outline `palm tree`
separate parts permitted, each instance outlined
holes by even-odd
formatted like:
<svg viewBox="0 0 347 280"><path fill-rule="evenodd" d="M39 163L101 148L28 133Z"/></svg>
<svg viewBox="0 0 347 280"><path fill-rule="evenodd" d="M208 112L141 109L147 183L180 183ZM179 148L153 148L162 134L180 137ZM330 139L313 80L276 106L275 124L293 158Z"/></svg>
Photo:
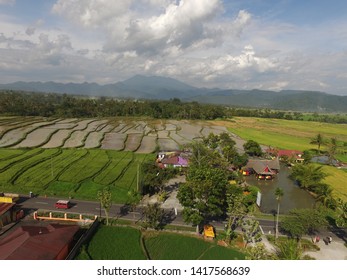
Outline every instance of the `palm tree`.
<svg viewBox="0 0 347 280"><path fill-rule="evenodd" d="M316 200L316 202L321 202L325 207L332 206L334 203L335 205L334 200L332 196L332 190L330 186L326 184L322 183L315 187L314 191L317 195Z"/></svg>
<svg viewBox="0 0 347 280"><path fill-rule="evenodd" d="M311 189L315 187L316 185L320 184L323 179L328 175L321 170L324 166L319 166L312 164L308 164L304 165L295 165L292 169L291 177L295 180L297 180L300 186L304 189Z"/></svg>
<svg viewBox="0 0 347 280"><path fill-rule="evenodd" d="M313 138L312 139L310 143L311 144L317 144L318 146L318 154L320 154L320 148L323 143L324 143L324 139L322 135L320 133L318 134Z"/></svg>
<svg viewBox="0 0 347 280"><path fill-rule="evenodd" d="M329 164L332 164L332 162L334 158L337 148L337 139L335 138L331 138L330 141L328 150L329 158Z"/></svg>
<svg viewBox="0 0 347 280"><path fill-rule="evenodd" d="M275 191L275 194L277 202L277 208L276 225L276 240L278 237L278 222L279 218L280 204L281 198L283 197L284 193L282 188L277 187Z"/></svg>

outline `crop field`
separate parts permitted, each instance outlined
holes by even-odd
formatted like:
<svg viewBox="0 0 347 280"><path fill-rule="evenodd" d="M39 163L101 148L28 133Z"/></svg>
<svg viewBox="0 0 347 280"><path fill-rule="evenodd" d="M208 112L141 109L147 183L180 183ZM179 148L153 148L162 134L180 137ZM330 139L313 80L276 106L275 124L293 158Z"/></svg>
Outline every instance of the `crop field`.
<svg viewBox="0 0 347 280"><path fill-rule="evenodd" d="M27 193L32 190L35 194L63 197L71 197L90 200L95 200L97 196L97 192L105 187L109 187L112 193L112 198L114 202L123 203L127 201L129 191L137 188L137 173L142 162L146 159L154 160L154 154L138 154L131 152L96 149L68 149L56 148L54 149L0 149L0 177L1 191L5 191L19 193Z"/></svg>
<svg viewBox="0 0 347 280"><path fill-rule="evenodd" d="M0 118L0 147L19 148L89 148L99 148L108 150L131 151L139 153L149 153L154 151L157 147L162 150L168 150L177 149L195 139L199 139L209 133L219 134L225 130L219 126L215 126L209 122L194 122L171 120L162 120L160 121L152 119L145 120L132 118L87 119L48 119L36 117L35 118L13 117L13 118Z"/></svg>
<svg viewBox="0 0 347 280"><path fill-rule="evenodd" d="M134 228L126 227L100 226L88 245L85 251L83 249L76 259L105 260L142 260L147 259L147 255L141 245L141 238L143 238L145 247L147 251L149 259L156 260L196 260L200 259L207 260L241 260L245 259L245 255L235 250L219 246L214 243L205 241L199 238L170 233L148 232L141 236L141 231Z"/></svg>

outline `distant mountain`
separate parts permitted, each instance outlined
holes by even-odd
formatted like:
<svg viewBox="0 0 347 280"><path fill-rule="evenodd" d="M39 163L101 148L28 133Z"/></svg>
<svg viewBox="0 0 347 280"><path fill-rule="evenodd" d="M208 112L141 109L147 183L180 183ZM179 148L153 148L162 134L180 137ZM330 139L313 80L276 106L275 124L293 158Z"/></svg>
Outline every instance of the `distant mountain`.
<svg viewBox="0 0 347 280"><path fill-rule="evenodd" d="M101 96L120 98L151 99L166 100L174 98L178 98L184 101L196 101L202 103L219 104L232 106L258 108L270 108L284 110L288 110L318 112L347 112L347 96L340 96L332 95L321 92L293 90L285 90L278 92L254 89L254 90L221 89L197 88L171 78L156 76L147 76L137 75L129 79L112 84L102 85L95 83L71 83L41 82L18 82L0 85L0 89L5 89L27 91L53 93L64 93L76 95L83 95L100 97Z"/></svg>

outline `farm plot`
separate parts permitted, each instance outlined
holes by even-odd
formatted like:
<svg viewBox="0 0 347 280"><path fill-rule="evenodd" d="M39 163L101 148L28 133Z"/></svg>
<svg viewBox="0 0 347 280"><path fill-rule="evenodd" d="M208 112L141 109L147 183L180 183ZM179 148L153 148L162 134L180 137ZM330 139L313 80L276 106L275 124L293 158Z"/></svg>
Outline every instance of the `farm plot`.
<svg viewBox="0 0 347 280"><path fill-rule="evenodd" d="M74 131L70 136L65 142L63 148L73 148L82 147L84 144L85 139L87 136L89 132L87 131Z"/></svg>
<svg viewBox="0 0 347 280"><path fill-rule="evenodd" d="M86 129L85 130L85 131L94 132L92 131L97 131L98 127L99 127L107 123L109 121L107 120L101 120L97 121L93 121L88 124Z"/></svg>
<svg viewBox="0 0 347 280"><path fill-rule="evenodd" d="M128 134L125 145L124 151L136 151L139 147L140 146L143 135L141 134Z"/></svg>
<svg viewBox="0 0 347 280"><path fill-rule="evenodd" d="M15 145L23 139L24 139L26 135L39 127L48 125L54 123L52 122L40 122L36 123L31 123L30 125L22 127L17 128L10 130L4 134L0 141L0 147L6 147Z"/></svg>
<svg viewBox="0 0 347 280"><path fill-rule="evenodd" d="M61 153L61 151L54 149L47 149L42 152L43 153L35 154L28 158L22 160L22 161L18 162L9 168L5 170L1 173L0 182L1 186L2 184L2 189L6 191L13 191L13 186L12 182L23 173L30 168ZM17 186L16 189L22 191L26 189L25 186Z"/></svg>
<svg viewBox="0 0 347 280"><path fill-rule="evenodd" d="M213 127L203 126L203 128L201 132L201 134L205 137L206 137L211 133L217 135L221 134L223 132L228 132L226 128L222 127L212 126Z"/></svg>
<svg viewBox="0 0 347 280"><path fill-rule="evenodd" d="M130 124L126 124L119 132L120 133L128 133L126 132L131 129L136 125L134 123Z"/></svg>
<svg viewBox="0 0 347 280"><path fill-rule="evenodd" d="M141 164L146 158L148 155L141 154L137 154L134 160L127 166L126 170L119 179L117 179L111 189L112 195L115 199L116 202L126 201L128 197L128 192L131 190L135 190L137 186L136 185L136 181L138 169ZM152 155L153 159L154 161L154 155L153 157ZM150 154L149 157L151 157Z"/></svg>
<svg viewBox="0 0 347 280"><path fill-rule="evenodd" d="M133 134L144 133L145 131L146 126L147 126L145 122L134 122L134 126L128 130L127 129L127 134Z"/></svg>
<svg viewBox="0 0 347 280"><path fill-rule="evenodd" d="M115 127L112 131L113 132L120 132L125 126L126 128L126 124L124 123L119 123L121 124L117 124L119 125Z"/></svg>
<svg viewBox="0 0 347 280"><path fill-rule="evenodd" d="M63 129L65 130L60 130L53 134L50 139L42 148L53 148L62 147L66 139L70 137L70 136L73 131L71 130L67 130Z"/></svg>
<svg viewBox="0 0 347 280"><path fill-rule="evenodd" d="M0 164L0 172L4 171L4 170L9 168L18 162L29 158L35 155L42 153L44 150L39 149L27 150L28 151L23 150L3 149L1 149L0 152L1 159Z"/></svg>
<svg viewBox="0 0 347 280"><path fill-rule="evenodd" d="M166 130L162 130L164 131L159 131L157 132L158 138L168 139L170 138L169 135L170 132Z"/></svg>
<svg viewBox="0 0 347 280"><path fill-rule="evenodd" d="M76 127L78 125L75 123L58 123L51 125L47 126L47 128L56 129L71 129Z"/></svg>
<svg viewBox="0 0 347 280"><path fill-rule="evenodd" d="M101 141L104 136L104 133L100 132L91 132L87 137L85 141L84 148L96 148L100 146Z"/></svg>
<svg viewBox="0 0 347 280"><path fill-rule="evenodd" d="M124 143L127 137L127 135L126 134L116 133L106 133L101 145L102 150L103 149L122 150L124 149Z"/></svg>
<svg viewBox="0 0 347 280"><path fill-rule="evenodd" d="M50 137L56 130L57 129L51 128L39 128L27 134L26 138L14 147L15 148L28 148L37 147L43 145Z"/></svg>
<svg viewBox="0 0 347 280"><path fill-rule="evenodd" d="M157 143L161 150L166 151L175 150L179 150L180 147L179 146L174 140L170 139L168 139L158 138Z"/></svg>
<svg viewBox="0 0 347 280"><path fill-rule="evenodd" d="M197 124L196 125L185 123L181 123L180 126L181 129L178 132L177 130L177 134L190 141L194 140L192 139L201 138L202 136L203 135L199 132L202 130L202 126Z"/></svg>
<svg viewBox="0 0 347 280"><path fill-rule="evenodd" d="M37 188L42 189L46 187L50 182L55 181L55 178L59 176L69 165L83 157L88 152L85 150L78 150L74 151L68 150L62 150L62 153L53 157L53 156L47 160L40 163L28 169L19 176L17 178L13 183L16 185L24 186L30 188Z"/></svg>
<svg viewBox="0 0 347 280"><path fill-rule="evenodd" d="M75 126L73 130L85 130L87 128L88 124L96 120L94 119L86 119L88 120L84 120L77 122L77 126L76 127Z"/></svg>
<svg viewBox="0 0 347 280"><path fill-rule="evenodd" d="M78 255L76 259L83 260L81 259L102 260L145 260L146 258L141 246L141 232L136 229L128 227L114 227L100 226L92 238L87 248L87 254L82 252Z"/></svg>
<svg viewBox="0 0 347 280"><path fill-rule="evenodd" d="M99 184L105 185L109 185L115 182L121 175L125 173L126 169L131 162L133 161L134 157L133 153L129 152L107 151L108 157L109 155L110 162L106 168L105 168L98 174L94 177L93 181Z"/></svg>
<svg viewBox="0 0 347 280"><path fill-rule="evenodd" d="M96 130L103 133L110 132L113 128L114 130L114 126L109 124L104 125L106 126L100 127Z"/></svg>
<svg viewBox="0 0 347 280"><path fill-rule="evenodd" d="M66 169L64 171L58 178L58 180L62 181L75 183L79 183L84 180L92 177L102 170L109 160L107 155L105 151L101 150L88 150L87 155L77 161L73 163Z"/></svg>
<svg viewBox="0 0 347 280"><path fill-rule="evenodd" d="M168 131L174 131L178 130L179 127L175 124L171 123L166 123L165 126L165 130ZM178 121L177 124L179 123Z"/></svg>
<svg viewBox="0 0 347 280"><path fill-rule="evenodd" d="M26 152L21 150L7 149L0 149L0 170L1 168L1 163L10 159L12 159Z"/></svg>
<svg viewBox="0 0 347 280"><path fill-rule="evenodd" d="M173 140L181 145L184 145L190 143L191 141L182 137L182 136L173 131L171 131L170 134L170 138L174 139Z"/></svg>
<svg viewBox="0 0 347 280"><path fill-rule="evenodd" d="M67 118L69 119L64 119L60 121L57 121L57 124L70 123L74 123L79 120L76 118Z"/></svg>
<svg viewBox="0 0 347 280"><path fill-rule="evenodd" d="M144 136L142 139L140 147L137 149L136 153L153 153L155 150L157 146L156 140L157 142L157 137L155 136Z"/></svg>

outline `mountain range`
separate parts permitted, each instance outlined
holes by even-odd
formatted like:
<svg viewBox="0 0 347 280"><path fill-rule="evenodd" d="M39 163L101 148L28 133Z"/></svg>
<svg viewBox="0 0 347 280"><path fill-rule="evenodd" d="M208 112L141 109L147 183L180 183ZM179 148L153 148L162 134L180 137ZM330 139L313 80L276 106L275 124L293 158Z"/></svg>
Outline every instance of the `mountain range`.
<svg viewBox="0 0 347 280"><path fill-rule="evenodd" d="M172 78L156 76L147 76L137 75L129 79L112 84L100 85L96 83L67 83L45 82L18 82L7 84L0 84L0 89L27 91L34 92L57 93L63 93L75 95L84 95L97 97L106 96L104 97L122 98L145 99L168 100L174 98L178 98L184 101L196 101L201 103L220 104L238 107L259 108L264 108L310 112L341 113L347 113L347 96L338 96L316 91L284 90L278 92L265 90L240 90L232 89L202 88L194 87Z"/></svg>

